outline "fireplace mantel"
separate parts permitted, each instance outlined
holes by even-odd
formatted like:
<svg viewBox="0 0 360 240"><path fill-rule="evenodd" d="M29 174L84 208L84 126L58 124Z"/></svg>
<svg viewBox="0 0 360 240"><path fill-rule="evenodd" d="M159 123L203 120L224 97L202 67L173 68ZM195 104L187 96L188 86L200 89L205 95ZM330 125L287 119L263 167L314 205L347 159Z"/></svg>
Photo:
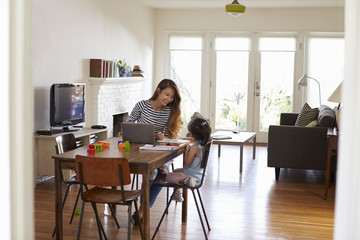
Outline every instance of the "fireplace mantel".
<svg viewBox="0 0 360 240"><path fill-rule="evenodd" d="M118 84L136 82L141 82L147 80L147 78L139 77L130 77L112 78L98 78L92 77L88 79L88 83L97 85L96 84L100 85L105 84Z"/></svg>
<svg viewBox="0 0 360 240"><path fill-rule="evenodd" d="M136 103L141 100L142 89L146 81L152 81L148 78L136 77L125 77L121 78L88 78L86 82L86 108L85 112L86 116L86 126L90 126L96 124L106 125L109 131L109 136L113 136L113 115L120 112L130 112Z"/></svg>

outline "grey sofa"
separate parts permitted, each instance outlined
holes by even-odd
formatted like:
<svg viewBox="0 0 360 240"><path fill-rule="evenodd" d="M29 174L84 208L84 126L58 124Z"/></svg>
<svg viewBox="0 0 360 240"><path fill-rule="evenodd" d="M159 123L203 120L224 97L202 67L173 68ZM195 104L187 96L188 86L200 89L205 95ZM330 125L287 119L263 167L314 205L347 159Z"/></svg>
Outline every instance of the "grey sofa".
<svg viewBox="0 0 360 240"><path fill-rule="evenodd" d="M280 172L281 168L305 169L322 170L326 170L327 148L327 132L329 127L333 127L335 120L335 111L324 105L319 108L318 123L317 127L306 127L294 126L298 116L298 113L282 113L280 117L280 125L272 125L269 127L268 138L268 167L274 167L276 180L279 180ZM332 166L336 166L336 164L332 164Z"/></svg>

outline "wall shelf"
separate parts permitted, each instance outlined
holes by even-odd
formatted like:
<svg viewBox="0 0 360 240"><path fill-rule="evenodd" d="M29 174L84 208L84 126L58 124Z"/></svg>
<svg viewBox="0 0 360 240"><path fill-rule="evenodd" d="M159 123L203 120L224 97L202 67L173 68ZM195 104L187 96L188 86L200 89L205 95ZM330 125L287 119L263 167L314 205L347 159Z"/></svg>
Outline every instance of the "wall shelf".
<svg viewBox="0 0 360 240"><path fill-rule="evenodd" d="M139 77L129 77L111 78L101 78L91 77L88 79L89 83L94 84L100 84L98 85L105 84L111 84L122 83L137 82L141 82L146 80L149 78Z"/></svg>

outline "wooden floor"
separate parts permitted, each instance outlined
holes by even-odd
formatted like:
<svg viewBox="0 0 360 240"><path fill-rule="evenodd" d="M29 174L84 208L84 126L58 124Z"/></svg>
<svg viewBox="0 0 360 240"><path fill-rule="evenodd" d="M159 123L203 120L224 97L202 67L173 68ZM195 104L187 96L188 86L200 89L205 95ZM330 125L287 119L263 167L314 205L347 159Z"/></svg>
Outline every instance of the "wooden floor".
<svg viewBox="0 0 360 240"><path fill-rule="evenodd" d="M276 182L274 168L267 168L267 148L263 146L257 146L256 160L252 160L252 146L244 146L244 168L243 173L239 175L239 147L233 146L222 146L221 158L217 158L217 145L214 145L211 150L208 172L205 184L201 190L204 203L212 230L208 234L209 239L219 240L248 239L332 239L333 235L335 187L332 183L327 200L322 199L324 188L324 172L318 171L282 170L280 174L280 181ZM179 239L196 240L204 238L192 196L189 194L188 223L181 223L181 204L170 206L169 213L162 225L156 239ZM35 192L35 240L50 239L54 224L54 180L52 179L37 185ZM118 207L117 213L121 228L117 229L115 223L110 217L103 214L104 207L99 205L100 213L109 239L126 239L127 230L127 212L125 207ZM71 189L71 195L64 211L64 240L76 239L79 216L75 216L74 224L68 224L77 189L75 187ZM82 231L81 239L98 239L96 222L90 205L87 204ZM160 194L154 206L151 210L151 233L153 233L165 206L165 200L166 190L164 189ZM139 227L132 227L132 239L140 239ZM182 161L178 159L174 165L180 167Z"/></svg>

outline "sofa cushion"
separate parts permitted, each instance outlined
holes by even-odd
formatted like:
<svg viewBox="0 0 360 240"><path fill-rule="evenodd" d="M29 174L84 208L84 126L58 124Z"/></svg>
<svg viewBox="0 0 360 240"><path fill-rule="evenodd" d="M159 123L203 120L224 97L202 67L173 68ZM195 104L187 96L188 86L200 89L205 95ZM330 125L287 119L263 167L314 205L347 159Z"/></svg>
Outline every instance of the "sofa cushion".
<svg viewBox="0 0 360 240"><path fill-rule="evenodd" d="M316 120L318 117L318 108L313 108L313 109L306 103L305 103L300 112L296 121L295 126L306 126L314 120Z"/></svg>
<svg viewBox="0 0 360 240"><path fill-rule="evenodd" d="M321 105L319 109L318 122L318 127L331 127L334 125L335 121L335 114L334 110L333 110L329 107L325 105Z"/></svg>
<svg viewBox="0 0 360 240"><path fill-rule="evenodd" d="M313 120L313 121L309 123L306 127L314 127L318 125L318 120Z"/></svg>

